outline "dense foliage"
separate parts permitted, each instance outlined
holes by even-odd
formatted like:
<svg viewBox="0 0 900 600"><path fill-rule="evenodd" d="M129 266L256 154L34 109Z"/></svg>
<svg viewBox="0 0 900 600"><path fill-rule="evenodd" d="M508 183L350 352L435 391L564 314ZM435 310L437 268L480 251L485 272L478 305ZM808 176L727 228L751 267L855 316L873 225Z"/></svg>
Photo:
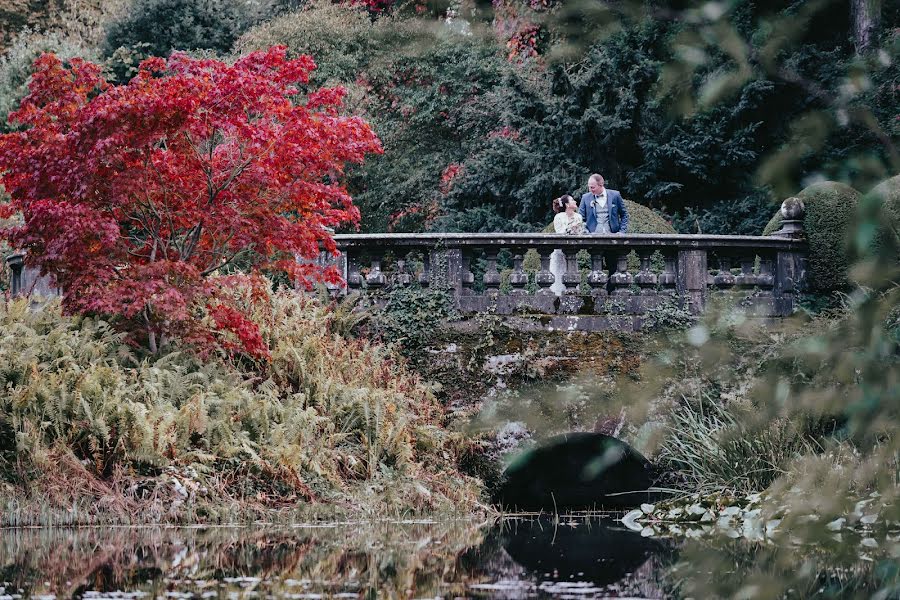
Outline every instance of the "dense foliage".
<svg viewBox="0 0 900 600"><path fill-rule="evenodd" d="M113 57L111 64L116 76L123 81L135 74L139 61L149 56L166 57L174 50L210 50L220 53L227 53L240 34L251 25L257 16L252 10L253 4L236 0L132 0L126 13L107 26L104 52L109 57Z"/></svg>
<svg viewBox="0 0 900 600"><path fill-rule="evenodd" d="M262 375L216 355L200 361L191 353L178 350L142 359L108 323L90 318L61 316L57 305L35 313L22 301L0 306L0 366L5 382L0 404L0 476L19 487L19 512L14 516L22 525L45 511L77 509L83 519L158 521L234 518L240 511L329 502L369 509L461 507L476 500L476 484L461 475L454 464L454 438L440 426L442 410L429 389L382 345L342 337L336 315L314 300L287 292L252 299L250 290L234 290L235 301L257 322L272 358L268 371Z"/></svg>
<svg viewBox="0 0 900 600"><path fill-rule="evenodd" d="M888 151L862 117L840 124L841 115L856 115L861 107L874 107L874 123L895 139L895 123L889 106L895 101L896 62L866 62L871 85L846 75L857 63L843 33L849 15L834 9L779 12L742 2L708 28L719 27L703 40L683 23L651 18L623 18L597 42L595 34L572 53L574 34L563 13L552 13L541 26L549 60L509 60L507 49L477 28L477 18L467 24L451 19L426 43L415 32L428 24L399 14L371 22L354 15L352 8L317 4L254 29L238 45L242 51L282 42L295 52L316 51L329 77L355 86L359 102L385 143L386 155L355 171L354 184L367 230L531 230L549 220L549 198L582 191L591 172L603 172L611 186L638 202L669 214L678 230L687 232L756 234L766 224L772 205L797 189L787 183L822 171L865 189L886 175ZM769 63L734 65L740 56L773 52L796 70L794 79L769 69ZM772 18L785 18L816 30L800 40L769 28ZM725 28L737 46L733 53L708 46ZM811 149L793 141L812 126L823 133ZM684 47L701 46L696 63L686 64ZM826 99L830 93L842 98L837 108ZM557 61L554 47L570 50Z"/></svg>
<svg viewBox="0 0 900 600"><path fill-rule="evenodd" d="M158 338L175 334L207 345L219 334L237 337L235 348L261 359L266 355L255 326L227 304L221 285L207 277L234 264L286 272L292 281L304 283L323 275L315 264L297 262L298 257L318 258L320 249L336 250L328 229L358 220L358 211L339 179L347 162L361 162L367 153L381 152L379 142L362 118L338 116L343 90L323 87L297 99L297 86L306 84L315 63L306 55L289 61L281 47L246 55L232 65L175 54L167 60L148 59L128 85L112 86L103 80L98 66L74 58L68 68L54 55L44 55L36 62L29 95L11 118L26 127L0 137L0 181L11 196L5 214L22 213L25 223L9 232L14 245L28 251L29 258L63 288L66 311L113 316L148 334L150 347L156 351ZM332 267L323 274L333 281L339 276Z"/></svg>

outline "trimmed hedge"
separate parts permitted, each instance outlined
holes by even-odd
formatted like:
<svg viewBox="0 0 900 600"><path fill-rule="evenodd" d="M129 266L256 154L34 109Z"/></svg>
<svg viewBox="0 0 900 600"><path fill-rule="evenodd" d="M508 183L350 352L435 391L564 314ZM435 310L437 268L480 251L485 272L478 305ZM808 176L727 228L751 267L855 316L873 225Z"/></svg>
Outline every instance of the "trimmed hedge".
<svg viewBox="0 0 900 600"><path fill-rule="evenodd" d="M665 220L650 208L629 200L623 199L629 215L629 224L628 233L647 234L674 234L678 232ZM542 230L542 233L554 233L553 223L552 222Z"/></svg>
<svg viewBox="0 0 900 600"><path fill-rule="evenodd" d="M849 265L848 243L852 226L861 194L853 188L843 183L828 181L813 184L796 195L803 200L806 211L804 222L805 234L809 245L808 276L809 291L825 293L846 288L848 284L847 276ZM770 235L781 228L782 218L779 210L773 217L763 230L762 235Z"/></svg>
<svg viewBox="0 0 900 600"><path fill-rule="evenodd" d="M871 254L877 254L883 252L884 247L889 244L895 248L898 254L896 258L900 262L900 239L897 238L900 231L900 174L881 182L870 190L861 201L863 207L863 212L871 215L878 211L881 217L878 227L871 241Z"/></svg>

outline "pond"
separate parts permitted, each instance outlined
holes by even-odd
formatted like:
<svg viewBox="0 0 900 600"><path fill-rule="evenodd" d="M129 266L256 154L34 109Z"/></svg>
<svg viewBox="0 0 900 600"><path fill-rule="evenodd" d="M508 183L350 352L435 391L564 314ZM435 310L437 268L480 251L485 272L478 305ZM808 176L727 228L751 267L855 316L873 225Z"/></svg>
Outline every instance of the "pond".
<svg viewBox="0 0 900 600"><path fill-rule="evenodd" d="M301 598L613 598L652 599L674 597L713 598L877 598L883 600L900 598L900 538L895 531L877 539L849 531L835 532L800 543L801 528L793 527L783 541L745 539L738 536L704 532L701 526L667 538L628 529L610 515L516 518L480 523L471 519L367 521L279 525L259 523L245 526L145 527L0 530L0 600L27 598L102 598L162 600L184 598L234 599Z"/></svg>
<svg viewBox="0 0 900 600"><path fill-rule="evenodd" d="M288 526L258 525L234 527L32 529L4 530L0 542L0 598L312 598L438 597L523 598L666 597L659 578L670 550L668 544L630 531L611 519L561 517L547 517L479 523L470 520L321 523Z"/></svg>

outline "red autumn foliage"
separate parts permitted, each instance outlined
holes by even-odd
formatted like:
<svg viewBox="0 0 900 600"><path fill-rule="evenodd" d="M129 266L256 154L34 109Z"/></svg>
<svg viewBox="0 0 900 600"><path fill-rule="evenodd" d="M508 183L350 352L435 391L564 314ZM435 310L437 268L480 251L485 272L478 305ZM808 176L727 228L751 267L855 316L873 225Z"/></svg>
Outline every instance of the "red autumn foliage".
<svg viewBox="0 0 900 600"><path fill-rule="evenodd" d="M339 281L339 274L294 257L315 258L321 248L336 251L328 228L357 223L359 214L341 180L346 163L360 163L366 154L382 152L377 137L362 119L338 114L344 92L341 88L304 90L315 64L309 56L288 60L284 46L244 56L233 64L181 55L144 60L137 76L125 85L113 86L103 80L99 66L76 59L65 65L51 53L36 59L29 94L9 120L21 124L20 130L0 136L0 181L12 199L0 211L4 214L21 213L25 224L5 232L13 245L26 250L30 262L53 276L63 292L66 311L106 315L147 332L152 350L160 334L196 339L202 320L238 339L241 350L258 357L266 355L257 329L229 305L222 283L211 275L235 262L252 271L277 270L304 284L321 279Z"/></svg>

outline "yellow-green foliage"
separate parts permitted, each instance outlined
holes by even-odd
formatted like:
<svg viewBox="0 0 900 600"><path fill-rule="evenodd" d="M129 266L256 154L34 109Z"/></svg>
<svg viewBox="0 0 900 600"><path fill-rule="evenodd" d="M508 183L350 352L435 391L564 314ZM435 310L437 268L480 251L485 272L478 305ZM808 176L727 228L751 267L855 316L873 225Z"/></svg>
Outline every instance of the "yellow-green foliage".
<svg viewBox="0 0 900 600"><path fill-rule="evenodd" d="M13 484L39 492L43 476L61 464L85 464L87 476L106 483L123 475L157 477L163 470L188 469L207 496L190 499L214 504L225 497L235 500L251 498L264 508L303 502L337 502L345 506L387 507L414 511L453 505L464 508L477 499L477 485L456 470L450 436L440 425L442 410L430 390L383 346L341 337L332 325L336 316L316 300L287 291L254 303L254 318L261 323L272 353L272 362L262 373L215 356L202 360L186 352L174 351L157 358L139 358L106 323L87 318L61 316L57 304L33 313L22 301L0 305L0 376L5 384L0 400L0 474Z"/></svg>
<svg viewBox="0 0 900 600"><path fill-rule="evenodd" d="M818 292L829 292L847 287L848 255L848 244L851 226L854 219L860 196L859 192L847 185L837 182L827 181L814 184L801 191L797 196L803 200L806 210L804 222L805 234L809 244L808 277L808 284L811 290ZM763 235L768 235L781 228L782 217L779 210L773 217L763 230Z"/></svg>
<svg viewBox="0 0 900 600"><path fill-rule="evenodd" d="M666 221L650 208L629 200L624 200L629 216L629 226L628 233L641 234L676 234L675 229Z"/></svg>

